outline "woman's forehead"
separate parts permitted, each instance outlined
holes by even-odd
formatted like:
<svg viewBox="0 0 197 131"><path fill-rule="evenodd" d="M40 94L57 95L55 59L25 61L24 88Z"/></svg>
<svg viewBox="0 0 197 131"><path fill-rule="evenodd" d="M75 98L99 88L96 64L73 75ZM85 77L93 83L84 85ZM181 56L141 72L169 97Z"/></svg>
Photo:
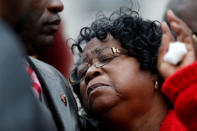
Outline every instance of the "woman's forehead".
<svg viewBox="0 0 197 131"><path fill-rule="evenodd" d="M110 47L114 47L121 48L121 46L120 42L116 40L112 37L110 38L109 36L109 38L103 41L101 41L96 38L93 39L89 42L87 44L84 49L82 54L85 55L91 54L92 55L105 48Z"/></svg>

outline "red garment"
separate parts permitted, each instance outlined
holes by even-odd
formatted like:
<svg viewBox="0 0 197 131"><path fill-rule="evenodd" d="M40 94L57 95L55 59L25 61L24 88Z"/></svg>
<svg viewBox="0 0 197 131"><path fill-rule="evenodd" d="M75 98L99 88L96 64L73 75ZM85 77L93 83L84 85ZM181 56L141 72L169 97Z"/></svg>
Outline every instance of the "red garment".
<svg viewBox="0 0 197 131"><path fill-rule="evenodd" d="M182 122L185 126L188 129L192 131L197 131L197 62L194 63L178 71L174 74L168 78L167 78L162 87L162 92L170 99L174 106L174 111L176 115L178 119L176 120ZM172 126L181 126L176 124ZM174 117L170 118L173 119L173 118Z"/></svg>
<svg viewBox="0 0 197 131"><path fill-rule="evenodd" d="M37 98L41 100L41 96L42 92L41 85L38 79L36 74L32 68L31 68L29 64L27 64L27 69L28 73L30 76L32 83L32 89L34 94Z"/></svg>
<svg viewBox="0 0 197 131"><path fill-rule="evenodd" d="M180 121L177 117L174 110L169 110L167 115L161 124L160 129L160 131L188 131L186 128Z"/></svg>

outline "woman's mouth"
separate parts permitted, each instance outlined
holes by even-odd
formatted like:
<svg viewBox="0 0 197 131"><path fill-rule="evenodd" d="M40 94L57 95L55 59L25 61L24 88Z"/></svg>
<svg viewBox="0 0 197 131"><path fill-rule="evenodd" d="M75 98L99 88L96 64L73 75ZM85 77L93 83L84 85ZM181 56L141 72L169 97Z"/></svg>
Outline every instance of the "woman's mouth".
<svg viewBox="0 0 197 131"><path fill-rule="evenodd" d="M109 85L102 83L97 83L95 84L90 85L92 86L88 86L86 92L88 97L89 97L90 93L97 88L103 86L109 86Z"/></svg>

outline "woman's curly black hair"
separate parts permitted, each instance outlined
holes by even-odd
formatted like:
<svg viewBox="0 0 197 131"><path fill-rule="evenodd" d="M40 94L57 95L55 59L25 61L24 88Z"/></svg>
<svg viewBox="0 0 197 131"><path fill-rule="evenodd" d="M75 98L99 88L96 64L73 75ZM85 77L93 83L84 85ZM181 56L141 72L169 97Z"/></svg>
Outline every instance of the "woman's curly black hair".
<svg viewBox="0 0 197 131"><path fill-rule="evenodd" d="M109 34L115 39L119 41L120 42L122 47L130 52L135 52L136 53L136 57L140 63L140 68L143 70L149 70L153 73L157 73L157 61L158 49L160 45L161 40L161 36L162 34L159 22L155 21L145 20L141 18L137 12L129 8L120 8L119 10L114 12L108 17L104 15L99 15L97 19L92 23L90 27L85 27L81 29L78 39L72 46L72 50L76 46L80 52L83 52L81 45L84 43L87 43L95 37L101 41L105 40ZM74 86L74 90L80 98L79 86L76 90Z"/></svg>

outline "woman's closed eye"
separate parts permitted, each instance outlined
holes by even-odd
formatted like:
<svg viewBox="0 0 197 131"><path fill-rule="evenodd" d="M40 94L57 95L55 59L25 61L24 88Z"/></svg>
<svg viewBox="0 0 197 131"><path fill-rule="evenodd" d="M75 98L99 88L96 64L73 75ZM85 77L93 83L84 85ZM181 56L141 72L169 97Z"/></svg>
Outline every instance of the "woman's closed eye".
<svg viewBox="0 0 197 131"><path fill-rule="evenodd" d="M107 61L107 63L113 60L116 56L110 55L103 55L98 58L99 62L104 63L106 63Z"/></svg>

